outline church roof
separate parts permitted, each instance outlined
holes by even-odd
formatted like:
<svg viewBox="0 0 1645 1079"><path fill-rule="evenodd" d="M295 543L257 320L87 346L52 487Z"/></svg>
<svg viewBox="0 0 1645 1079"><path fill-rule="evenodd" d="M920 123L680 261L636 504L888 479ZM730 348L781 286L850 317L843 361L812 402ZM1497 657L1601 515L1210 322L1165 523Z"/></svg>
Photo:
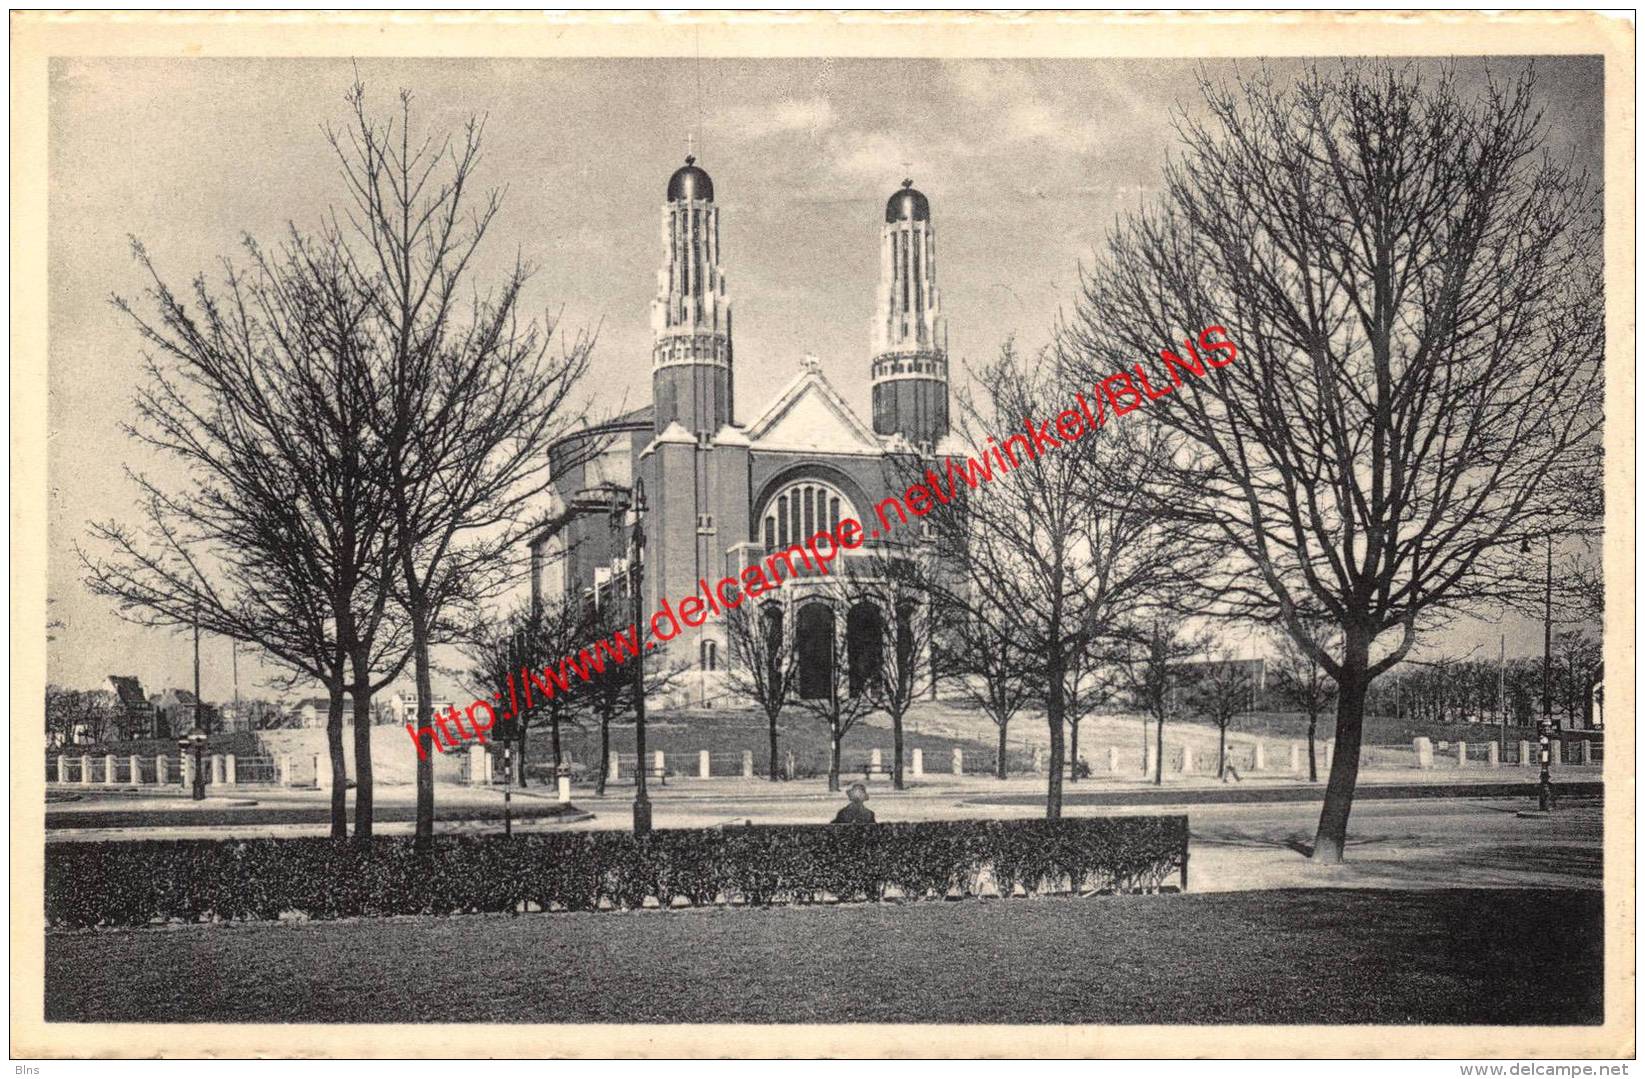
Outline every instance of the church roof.
<svg viewBox="0 0 1645 1079"><path fill-rule="evenodd" d="M807 356L795 378L760 416L746 428L746 434L754 449L778 449L812 452L881 454L882 446L878 437L854 412L823 374L817 357Z"/></svg>
<svg viewBox="0 0 1645 1079"><path fill-rule="evenodd" d="M897 191L888 199L885 215L886 222L890 223L906 219L916 221L927 221L930 217L929 203L925 195L912 187L912 179L903 181L901 190Z"/></svg>
<svg viewBox="0 0 1645 1079"><path fill-rule="evenodd" d="M710 201L714 199L713 183L707 172L695 165L695 157L687 155L685 165L675 171L670 178L667 188L667 202L674 202L682 199Z"/></svg>

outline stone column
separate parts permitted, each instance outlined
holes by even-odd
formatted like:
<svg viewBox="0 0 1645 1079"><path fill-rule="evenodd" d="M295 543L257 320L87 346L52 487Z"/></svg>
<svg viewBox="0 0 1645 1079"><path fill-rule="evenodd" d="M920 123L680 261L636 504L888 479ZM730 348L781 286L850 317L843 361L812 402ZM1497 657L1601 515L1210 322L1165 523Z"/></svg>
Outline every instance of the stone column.
<svg viewBox="0 0 1645 1079"><path fill-rule="evenodd" d="M226 765L224 756L220 754L212 754L212 764L211 783L221 786L226 783Z"/></svg>
<svg viewBox="0 0 1645 1079"><path fill-rule="evenodd" d="M137 754L132 754L129 759L132 785L142 785L142 773L140 759Z"/></svg>
<svg viewBox="0 0 1645 1079"><path fill-rule="evenodd" d="M117 782L117 776L116 757L112 754L107 754L104 759L104 777L103 781L104 785L115 785Z"/></svg>
<svg viewBox="0 0 1645 1079"><path fill-rule="evenodd" d="M237 761L236 756L232 754L224 755L225 773L225 783L230 786L237 786Z"/></svg>
<svg viewBox="0 0 1645 1079"><path fill-rule="evenodd" d="M1459 769L1468 767L1467 748L1467 742L1459 740L1456 744L1456 752L1457 766Z"/></svg>
<svg viewBox="0 0 1645 1079"><path fill-rule="evenodd" d="M1157 760L1156 744L1151 740L1147 745L1145 749L1144 778L1151 778L1154 774L1156 770Z"/></svg>
<svg viewBox="0 0 1645 1079"><path fill-rule="evenodd" d="M876 748L871 750L870 763L871 770L877 773L882 766L882 754L880 749Z"/></svg>
<svg viewBox="0 0 1645 1079"><path fill-rule="evenodd" d="M1254 745L1253 771L1261 771L1265 770L1265 753L1263 744L1259 742Z"/></svg>
<svg viewBox="0 0 1645 1079"><path fill-rule="evenodd" d="M192 753L185 752L180 755L182 785L186 791L192 792L196 765ZM328 775L326 782L330 783Z"/></svg>
<svg viewBox="0 0 1645 1079"><path fill-rule="evenodd" d="M471 785L482 786L489 786L491 780L489 763L489 756L486 746L476 743L470 745L469 761L470 765L469 778Z"/></svg>
<svg viewBox="0 0 1645 1079"><path fill-rule="evenodd" d="M1585 739L1581 743L1581 750L1580 763L1583 765L1593 765L1592 750L1592 741Z"/></svg>
<svg viewBox="0 0 1645 1079"><path fill-rule="evenodd" d="M163 754L156 755L156 783L159 785L166 785L169 781L169 759Z"/></svg>
<svg viewBox="0 0 1645 1079"><path fill-rule="evenodd" d="M1191 773L1194 766L1193 749L1185 743L1182 747L1182 765L1181 770L1184 775Z"/></svg>
<svg viewBox="0 0 1645 1079"><path fill-rule="evenodd" d="M665 775L665 756L664 751L658 750L654 752L654 768L659 775Z"/></svg>
<svg viewBox="0 0 1645 1079"><path fill-rule="evenodd" d="M912 775L918 777L923 775L923 750L915 747L912 751Z"/></svg>
<svg viewBox="0 0 1645 1079"><path fill-rule="evenodd" d="M964 765L963 750L959 747L955 747L952 751L952 773L956 776L962 776L964 773Z"/></svg>
<svg viewBox="0 0 1645 1079"><path fill-rule="evenodd" d="M711 774L711 764L710 751L704 750L699 751L699 778L710 778Z"/></svg>
<svg viewBox="0 0 1645 1079"><path fill-rule="evenodd" d="M612 752L609 757L608 766L608 781L617 781L620 777L620 760L619 756L616 752Z"/></svg>
<svg viewBox="0 0 1645 1079"><path fill-rule="evenodd" d="M753 778L753 752L744 750L742 754L742 776L745 778Z"/></svg>
<svg viewBox="0 0 1645 1079"><path fill-rule="evenodd" d="M1412 740L1417 769L1422 770L1431 769L1433 765L1433 750L1432 739L1425 737L1418 737Z"/></svg>
<svg viewBox="0 0 1645 1079"><path fill-rule="evenodd" d="M1301 742L1292 742L1290 749L1290 769L1295 774L1302 774L1304 770L1303 761L1306 747Z"/></svg>
<svg viewBox="0 0 1645 1079"><path fill-rule="evenodd" d="M88 755L81 756L81 764L80 785L91 785L92 763L92 758Z"/></svg>
<svg viewBox="0 0 1645 1079"><path fill-rule="evenodd" d="M1487 754L1487 766L1491 768L1496 768L1500 766L1499 755L1499 746L1495 741L1488 743Z"/></svg>
<svg viewBox="0 0 1645 1079"><path fill-rule="evenodd" d="M65 755L60 754L55 760L55 770L56 782L60 784L67 782L66 758Z"/></svg>
<svg viewBox="0 0 1645 1079"><path fill-rule="evenodd" d="M1118 748L1110 745L1107 749L1108 770L1110 774L1116 774L1119 770L1119 753Z"/></svg>
<svg viewBox="0 0 1645 1079"><path fill-rule="evenodd" d="M1532 763L1532 755L1529 741L1524 740L1519 740L1518 747L1519 763L1521 767L1530 767Z"/></svg>
<svg viewBox="0 0 1645 1079"><path fill-rule="evenodd" d="M557 790L558 802L562 805L570 805L571 797L571 778L568 770L557 770Z"/></svg>

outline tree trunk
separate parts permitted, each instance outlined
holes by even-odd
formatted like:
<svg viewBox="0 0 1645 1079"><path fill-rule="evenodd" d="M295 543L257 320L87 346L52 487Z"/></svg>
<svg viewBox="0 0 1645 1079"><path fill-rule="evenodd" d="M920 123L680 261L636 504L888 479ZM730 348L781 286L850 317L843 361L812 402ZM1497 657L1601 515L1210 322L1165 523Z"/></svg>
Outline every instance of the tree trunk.
<svg viewBox="0 0 1645 1079"><path fill-rule="evenodd" d="M1163 762L1163 732L1164 716L1161 714L1156 717L1156 753L1154 782L1156 786L1162 785Z"/></svg>
<svg viewBox="0 0 1645 1079"><path fill-rule="evenodd" d="M841 738L836 721L831 721L831 746L830 769L828 779L828 790L836 792L840 790L840 774Z"/></svg>
<svg viewBox="0 0 1645 1079"><path fill-rule="evenodd" d="M1310 715L1307 735L1309 766L1309 783L1318 783L1316 753L1316 739L1317 715Z"/></svg>
<svg viewBox="0 0 1645 1079"><path fill-rule="evenodd" d="M415 602L411 616L413 636L413 655L418 701L416 727L434 729L429 631L425 614ZM425 850L432 845L434 820L434 776L433 753L422 753L417 756L416 773L415 845Z"/></svg>
<svg viewBox="0 0 1645 1079"><path fill-rule="evenodd" d="M1069 732L1070 736L1068 753L1069 757L1069 776L1070 782L1078 782L1079 759L1079 721L1069 723Z"/></svg>
<svg viewBox="0 0 1645 1079"><path fill-rule="evenodd" d="M1218 777L1220 781L1226 781L1226 724L1219 724L1219 754Z"/></svg>
<svg viewBox="0 0 1645 1079"><path fill-rule="evenodd" d="M556 772L562 762L561 725L561 717L559 707L550 707L551 756Z"/></svg>
<svg viewBox="0 0 1645 1079"><path fill-rule="evenodd" d="M904 786L904 739L903 718L901 714L892 715L893 727L893 785L895 790L902 790Z"/></svg>
<svg viewBox="0 0 1645 1079"><path fill-rule="evenodd" d="M1336 728L1336 743L1312 857L1315 862L1338 865L1343 859L1347 828L1359 767L1365 702L1369 684L1367 680L1369 641L1364 634L1350 631L1347 635L1339 684L1339 699Z"/></svg>
<svg viewBox="0 0 1645 1079"><path fill-rule="evenodd" d="M326 731L332 778L331 797L331 837L337 839L347 838L347 773L343 742L343 689L340 684L328 688L329 704Z"/></svg>
<svg viewBox="0 0 1645 1079"><path fill-rule="evenodd" d="M600 758L598 765L596 784L596 795L601 797L605 794L609 773L610 739L610 725L611 717L609 704L602 701L600 720Z"/></svg>
<svg viewBox="0 0 1645 1079"><path fill-rule="evenodd" d="M999 724L999 731L996 777L1002 781L1007 778L1007 728L1005 724Z"/></svg>
<svg viewBox="0 0 1645 1079"><path fill-rule="evenodd" d="M780 775L778 758L779 748L777 722L777 718L775 714L768 713L769 781L774 783L780 781Z"/></svg>
<svg viewBox="0 0 1645 1079"><path fill-rule="evenodd" d="M364 840L372 835L374 809L371 737L372 731L369 656L357 654L351 659L355 678L351 692L353 696L355 766L356 787L355 792L355 838Z"/></svg>
<svg viewBox="0 0 1645 1079"><path fill-rule="evenodd" d="M1064 709L1062 640L1055 640L1048 674L1047 717L1050 739L1050 761L1046 813L1047 820L1059 820L1062 814L1064 745L1063 728L1065 720Z"/></svg>

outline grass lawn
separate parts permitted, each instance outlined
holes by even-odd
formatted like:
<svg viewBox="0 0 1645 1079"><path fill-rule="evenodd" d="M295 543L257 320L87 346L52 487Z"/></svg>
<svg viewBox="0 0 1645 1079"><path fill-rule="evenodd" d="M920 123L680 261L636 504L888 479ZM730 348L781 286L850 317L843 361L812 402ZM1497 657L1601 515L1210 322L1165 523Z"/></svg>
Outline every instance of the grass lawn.
<svg viewBox="0 0 1645 1079"><path fill-rule="evenodd" d="M1596 1024L1602 1020L1601 896L1593 891L1455 889L1431 891L1317 890L733 910L393 919L47 934L45 1002L48 1021L540 1022L1460 1023L1465 1024Z"/></svg>

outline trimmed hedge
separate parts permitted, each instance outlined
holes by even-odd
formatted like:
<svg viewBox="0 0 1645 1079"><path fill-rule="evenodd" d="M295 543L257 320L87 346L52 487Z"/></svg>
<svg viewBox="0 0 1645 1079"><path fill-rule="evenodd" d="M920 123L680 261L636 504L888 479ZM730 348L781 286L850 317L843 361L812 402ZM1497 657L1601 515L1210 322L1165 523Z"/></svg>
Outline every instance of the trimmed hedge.
<svg viewBox="0 0 1645 1079"><path fill-rule="evenodd" d="M644 837L614 830L438 838L429 850L418 851L409 837L378 837L366 842L323 838L52 843L46 847L46 923L56 927L140 926L172 920L270 920L295 913L312 918L565 910L636 909L652 900L666 908L682 898L695 906L740 902L753 905L884 898L891 887L912 900L976 894L981 870L989 869L1000 895L1062 891L1155 892L1186 877L1187 817L1181 816L1079 818L1056 821L971 821L851 826L764 826L656 831Z"/></svg>

